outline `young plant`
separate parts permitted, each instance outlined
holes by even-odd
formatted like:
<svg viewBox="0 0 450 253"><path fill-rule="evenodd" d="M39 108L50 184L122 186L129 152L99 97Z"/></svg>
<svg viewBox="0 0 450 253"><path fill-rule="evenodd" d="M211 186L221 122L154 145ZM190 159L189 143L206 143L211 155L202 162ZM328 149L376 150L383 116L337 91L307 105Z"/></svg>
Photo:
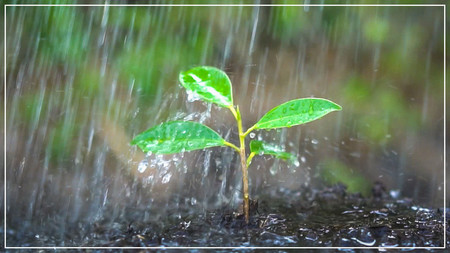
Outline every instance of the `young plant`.
<svg viewBox="0 0 450 253"><path fill-rule="evenodd" d="M201 149L218 146L229 146L239 153L243 178L243 208L246 222L249 223L249 201L248 178L248 167L256 154L263 154L272 155L283 160L293 160L297 158L291 154L286 152L279 147L259 141L251 140L250 145L250 153L247 158L246 154L245 137L254 130L261 129L271 129L295 126L316 120L333 111L341 111L341 106L329 100L318 98L307 98L291 100L272 109L263 116L256 124L244 131L239 106L234 107L231 81L224 72L214 67L200 66L179 74L179 82L192 94L204 100L229 109L237 122L239 137L239 147L226 141L217 133L208 127L199 123L188 121L177 121L167 122L151 128L138 135L132 140L131 144L136 145L145 152L151 152L157 154L168 154Z"/></svg>

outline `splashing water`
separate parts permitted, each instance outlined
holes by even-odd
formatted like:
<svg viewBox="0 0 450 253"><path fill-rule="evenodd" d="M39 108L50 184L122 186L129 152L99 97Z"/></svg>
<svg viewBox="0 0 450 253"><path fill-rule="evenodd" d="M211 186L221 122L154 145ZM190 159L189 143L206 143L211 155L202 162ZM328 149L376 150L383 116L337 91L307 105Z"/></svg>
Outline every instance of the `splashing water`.
<svg viewBox="0 0 450 253"><path fill-rule="evenodd" d="M140 173L146 172L145 171L148 167L148 161L146 160L144 160L140 162L137 169Z"/></svg>

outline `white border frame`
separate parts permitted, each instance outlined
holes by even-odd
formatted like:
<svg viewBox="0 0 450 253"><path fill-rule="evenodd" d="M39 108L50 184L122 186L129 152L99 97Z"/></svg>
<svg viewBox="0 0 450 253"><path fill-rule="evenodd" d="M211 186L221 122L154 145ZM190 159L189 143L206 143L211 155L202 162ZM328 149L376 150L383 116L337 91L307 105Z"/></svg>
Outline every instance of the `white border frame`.
<svg viewBox="0 0 450 253"><path fill-rule="evenodd" d="M446 190L446 127L446 4L108 4L103 4L5 4L4 7L4 239L4 249L51 249L55 250L60 249L376 249L380 250L395 249L445 249L447 240L446 237ZM117 7L138 6L136 7L149 6L157 6L161 7L174 6L232 6L242 6L246 7L261 6L334 6L370 7L371 6L392 6L401 7L405 6L416 7L420 7L424 6L431 7L443 7L444 15L444 90L444 141L443 146L444 154L444 213L443 218L444 242L444 246L440 247L257 247L259 246L251 247L166 247L162 246L156 247L8 247L6 243L7 242L6 205L7 191L6 182L6 123L6 84L7 80L6 69L6 8L12 6L17 6L22 7L31 6L35 7L54 6L70 6Z"/></svg>

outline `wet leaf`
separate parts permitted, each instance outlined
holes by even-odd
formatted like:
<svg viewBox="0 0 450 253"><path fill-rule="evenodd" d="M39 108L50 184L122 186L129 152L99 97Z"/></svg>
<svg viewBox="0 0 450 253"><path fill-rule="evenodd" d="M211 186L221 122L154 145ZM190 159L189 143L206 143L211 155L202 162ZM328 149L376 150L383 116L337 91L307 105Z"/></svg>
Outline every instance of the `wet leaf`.
<svg viewBox="0 0 450 253"><path fill-rule="evenodd" d="M297 157L294 155L290 153L284 151L281 147L263 142L261 141L252 140L250 143L250 148L251 152L262 155L263 154L272 155L280 159L287 160L293 162L297 161Z"/></svg>
<svg viewBox="0 0 450 253"><path fill-rule="evenodd" d="M150 151L157 154L168 154L201 149L217 146L224 146L225 141L218 133L206 126L199 123L187 121L173 121L171 122L167 122L149 129L143 132L134 138L131 143L132 145L136 145L145 152L149 152Z"/></svg>
<svg viewBox="0 0 450 253"><path fill-rule="evenodd" d="M255 129L271 129L276 128L289 127L306 123L316 120L333 111L338 111L342 109L339 105L329 100L318 98L303 98L289 101L272 109L261 118L255 125Z"/></svg>
<svg viewBox="0 0 450 253"><path fill-rule="evenodd" d="M200 66L184 72L180 73L179 79L181 83L188 91L193 93L201 98L206 101L218 104L219 106L226 107L233 106L232 89L231 82L226 73L216 68L212 67L204 66Z"/></svg>

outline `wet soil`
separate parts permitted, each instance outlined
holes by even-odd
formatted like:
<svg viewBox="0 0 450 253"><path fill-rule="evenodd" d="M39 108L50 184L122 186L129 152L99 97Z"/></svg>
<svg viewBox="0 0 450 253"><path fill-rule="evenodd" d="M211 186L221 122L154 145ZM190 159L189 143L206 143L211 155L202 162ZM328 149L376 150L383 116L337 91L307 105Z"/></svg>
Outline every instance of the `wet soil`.
<svg viewBox="0 0 450 253"><path fill-rule="evenodd" d="M8 244L16 242L23 246L94 246L119 247L184 246L197 247L204 246L231 247L254 246L277 247L363 247L368 246L391 247L436 247L444 245L444 209L430 209L418 206L409 199L397 199L389 195L381 184L376 184L373 190L373 197L365 198L358 194L350 194L340 185L320 190L303 189L299 191L291 191L287 189L281 189L268 195L260 196L260 200L253 205L250 224L246 225L243 215L235 210L226 207L217 210L197 212L180 207L175 211L170 211L158 221L142 221L139 215L139 210L128 210L129 215L120 219L110 220L106 215L94 223L78 223L74 226L66 227L62 236L38 236L33 232L18 233L14 231L8 231ZM447 209L447 223L450 215L450 209ZM450 231L447 225L447 238L449 238Z"/></svg>

